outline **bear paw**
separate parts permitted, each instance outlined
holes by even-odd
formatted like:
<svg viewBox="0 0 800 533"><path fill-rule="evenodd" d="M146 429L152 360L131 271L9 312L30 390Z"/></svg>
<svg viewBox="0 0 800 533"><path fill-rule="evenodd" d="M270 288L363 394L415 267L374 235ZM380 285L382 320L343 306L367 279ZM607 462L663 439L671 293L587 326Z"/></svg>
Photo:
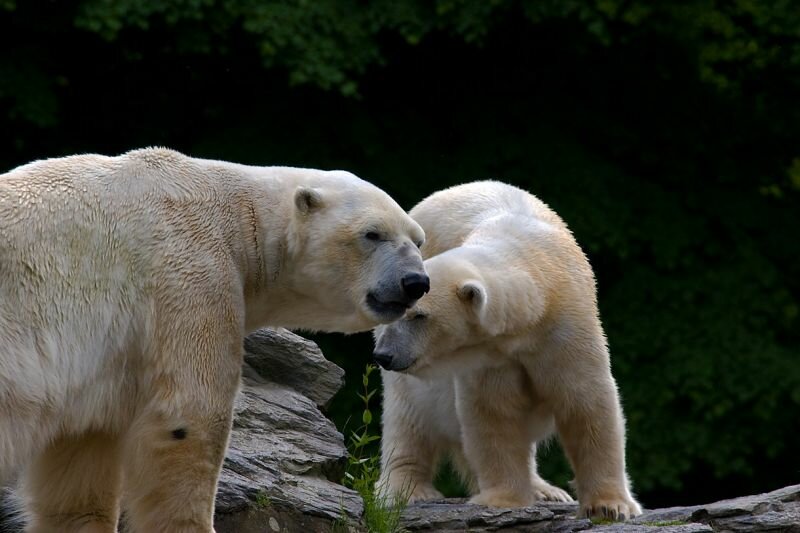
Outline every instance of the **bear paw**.
<svg viewBox="0 0 800 533"><path fill-rule="evenodd" d="M517 491L506 489L488 489L481 492L470 499L468 503L490 507L507 508L513 508L526 507L532 505L533 499L529 497L521 497Z"/></svg>
<svg viewBox="0 0 800 533"><path fill-rule="evenodd" d="M536 500L539 501L570 502L574 501L570 494L564 490L548 483L544 481L533 484L533 493Z"/></svg>
<svg viewBox="0 0 800 533"><path fill-rule="evenodd" d="M376 484L376 493L388 506L392 506L426 500L443 499L444 497L439 491L435 489L430 481L423 481L417 482L407 477L399 476L392 476L391 478L379 480Z"/></svg>
<svg viewBox="0 0 800 533"><path fill-rule="evenodd" d="M424 485L418 484L411 493L408 499L408 503L426 500L430 500L443 499L444 497L442 493L437 490L431 485Z"/></svg>
<svg viewBox="0 0 800 533"><path fill-rule="evenodd" d="M642 510L639 504L631 499L621 497L617 499L611 498L596 498L580 502L580 508L578 516L582 518L601 518L613 520L625 520L642 514Z"/></svg>

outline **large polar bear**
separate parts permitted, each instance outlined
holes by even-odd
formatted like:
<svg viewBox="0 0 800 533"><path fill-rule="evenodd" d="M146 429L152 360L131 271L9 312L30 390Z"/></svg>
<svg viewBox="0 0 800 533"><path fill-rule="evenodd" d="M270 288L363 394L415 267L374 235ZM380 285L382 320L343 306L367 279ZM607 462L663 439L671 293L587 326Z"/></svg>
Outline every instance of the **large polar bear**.
<svg viewBox="0 0 800 533"><path fill-rule="evenodd" d="M441 497L431 484L436 463L444 452L454 455L456 466L474 480L478 491L472 502L499 507L527 506L538 499L566 500L570 497L537 476L534 446L557 430L573 468L581 514L621 518L642 513L631 494L625 468L623 416L597 307L594 277L590 265L563 221L541 201L517 188L497 182L477 182L439 191L417 205L409 214L426 230L427 240L422 249L433 289L400 321L377 328L374 358L385 370L381 484L393 497L407 492L412 500Z"/></svg>
<svg viewBox="0 0 800 533"><path fill-rule="evenodd" d="M429 288L419 251L425 233L386 193L346 172L249 166L190 158L167 149L143 149L115 157L84 155L34 162L0 176L0 486L18 475L30 517L29 532L115 532L123 489L130 530L140 532L211 532L215 491L231 423L232 405L239 381L245 333L261 325L355 333L398 318Z"/></svg>

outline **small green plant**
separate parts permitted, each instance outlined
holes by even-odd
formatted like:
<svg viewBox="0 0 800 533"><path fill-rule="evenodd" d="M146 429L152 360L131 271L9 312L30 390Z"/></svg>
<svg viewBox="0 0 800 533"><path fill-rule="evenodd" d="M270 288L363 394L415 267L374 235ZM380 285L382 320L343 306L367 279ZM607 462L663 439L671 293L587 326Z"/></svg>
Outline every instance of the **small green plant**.
<svg viewBox="0 0 800 533"><path fill-rule="evenodd" d="M271 500L267 494L264 490L260 490L255 497L255 502L258 508L265 509L271 507Z"/></svg>
<svg viewBox="0 0 800 533"><path fill-rule="evenodd" d="M601 517L592 517L590 520L592 524L597 525L610 525L615 523L615 521L609 518Z"/></svg>
<svg viewBox="0 0 800 533"><path fill-rule="evenodd" d="M363 392L358 394L363 406L361 420L362 424L359 428L351 432L348 445L349 458L344 480L345 485L357 491L364 501L364 521L369 533L400 533L404 531L400 526L400 516L407 502L406 497L392 503L382 489L376 486L380 473L380 457L375 445L381 439L379 434L373 432L373 417L370 408L370 401L378 390L370 387L370 376L378 368L373 365L367 365L362 378Z"/></svg>

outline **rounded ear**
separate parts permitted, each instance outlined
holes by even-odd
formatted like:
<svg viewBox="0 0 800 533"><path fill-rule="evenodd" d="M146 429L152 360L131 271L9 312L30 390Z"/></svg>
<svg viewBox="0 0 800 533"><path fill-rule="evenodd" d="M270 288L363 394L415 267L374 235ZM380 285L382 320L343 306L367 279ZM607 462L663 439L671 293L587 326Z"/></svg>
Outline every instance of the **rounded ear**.
<svg viewBox="0 0 800 533"><path fill-rule="evenodd" d="M538 285L528 274L510 272L505 274L503 283L494 283L491 287L493 292L490 298L487 286L476 280L467 280L458 287L458 295L461 300L470 304L481 327L489 334L494 336L504 334L509 334L529 327L540 319L544 314L546 303L544 294Z"/></svg>
<svg viewBox="0 0 800 533"><path fill-rule="evenodd" d="M465 303L471 306L473 310L479 318L483 316L487 303L487 295L485 286L479 280L465 280L457 289L457 296Z"/></svg>
<svg viewBox="0 0 800 533"><path fill-rule="evenodd" d="M323 204L323 199L320 191L311 187L299 186L295 192L294 200L297 208L302 214L306 214L316 209L320 208Z"/></svg>

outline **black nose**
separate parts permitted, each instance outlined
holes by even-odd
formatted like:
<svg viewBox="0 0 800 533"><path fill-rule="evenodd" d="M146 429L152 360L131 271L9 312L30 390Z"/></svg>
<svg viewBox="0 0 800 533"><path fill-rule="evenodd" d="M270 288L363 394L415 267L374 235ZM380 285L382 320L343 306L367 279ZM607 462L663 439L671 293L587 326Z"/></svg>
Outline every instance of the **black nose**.
<svg viewBox="0 0 800 533"><path fill-rule="evenodd" d="M378 352L373 352L373 360L379 365L383 368L388 370L391 365L393 358L391 354L382 353Z"/></svg>
<svg viewBox="0 0 800 533"><path fill-rule="evenodd" d="M402 278L401 282L403 289L408 297L413 300L417 300L430 290L429 276L423 274L412 273L407 275Z"/></svg>

